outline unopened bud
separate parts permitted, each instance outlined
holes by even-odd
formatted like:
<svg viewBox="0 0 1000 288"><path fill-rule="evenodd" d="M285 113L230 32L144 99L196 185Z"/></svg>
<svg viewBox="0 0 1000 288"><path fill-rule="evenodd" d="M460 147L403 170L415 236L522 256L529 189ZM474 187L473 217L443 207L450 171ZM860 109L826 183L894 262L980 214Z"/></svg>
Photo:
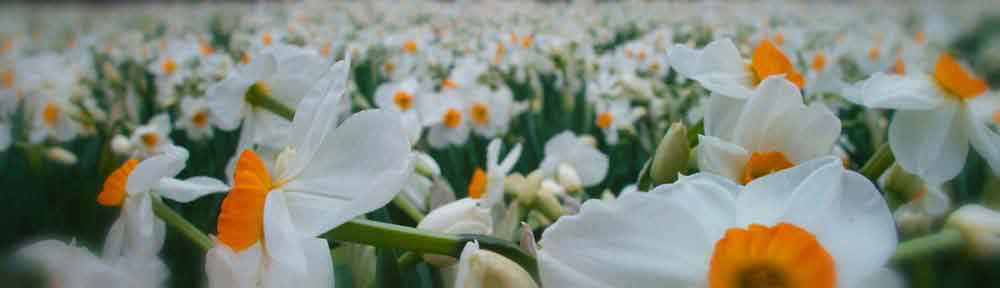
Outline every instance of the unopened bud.
<svg viewBox="0 0 1000 288"><path fill-rule="evenodd" d="M414 152L415 166L416 172L424 176L430 177L433 175L441 175L441 170L438 164L432 157L425 153L419 152Z"/></svg>
<svg viewBox="0 0 1000 288"><path fill-rule="evenodd" d="M478 206L478 199L465 198L450 203L433 210L425 216L416 227L419 229L451 234L472 234L489 235L493 233L492 226L493 228L492 216L489 210ZM443 255L425 254L424 259L426 262L440 268L451 266L456 262L453 257Z"/></svg>
<svg viewBox="0 0 1000 288"><path fill-rule="evenodd" d="M556 177L559 184L564 188L565 188L566 192L574 194L581 191L583 187L582 182L577 171L573 167L566 164L560 164L557 168L557 173Z"/></svg>
<svg viewBox="0 0 1000 288"><path fill-rule="evenodd" d="M675 122L661 140L656 150L650 169L650 174L653 186L657 186L663 184L672 183L677 180L679 174L687 169L691 149L688 141L687 130L686 126L679 122Z"/></svg>
<svg viewBox="0 0 1000 288"><path fill-rule="evenodd" d="M460 259L458 271L454 287L459 288L488 287L499 287L503 288L510 287L527 288L538 287L528 272L524 270L521 266L501 255L491 251L480 249L477 242L468 242L463 250Z"/></svg>
<svg viewBox="0 0 1000 288"><path fill-rule="evenodd" d="M975 256L984 257L997 256L1000 252L1000 213L976 204L972 204L961 207L951 214L948 219L946 225L959 230L963 238L968 244L969 249Z"/></svg>
<svg viewBox="0 0 1000 288"><path fill-rule="evenodd" d="M116 154L123 155L127 155L131 153L132 148L131 143L127 137L123 135L115 135L112 139L110 145L112 151Z"/></svg>
<svg viewBox="0 0 1000 288"><path fill-rule="evenodd" d="M537 199L537 195L542 186L544 177L541 170L535 170L526 177L524 177L524 181L517 183L512 183L517 185L512 187L517 191L517 200L522 207L532 207Z"/></svg>
<svg viewBox="0 0 1000 288"><path fill-rule="evenodd" d="M561 189L564 188L548 179L542 182L542 188L538 190L536 208L542 213L550 219L558 219L563 213L563 209L556 195L559 194L566 194Z"/></svg>
<svg viewBox="0 0 1000 288"><path fill-rule="evenodd" d="M46 156L51 160L58 163L66 165L72 165L76 164L78 159L75 154L67 150L60 147L51 147L46 152Z"/></svg>

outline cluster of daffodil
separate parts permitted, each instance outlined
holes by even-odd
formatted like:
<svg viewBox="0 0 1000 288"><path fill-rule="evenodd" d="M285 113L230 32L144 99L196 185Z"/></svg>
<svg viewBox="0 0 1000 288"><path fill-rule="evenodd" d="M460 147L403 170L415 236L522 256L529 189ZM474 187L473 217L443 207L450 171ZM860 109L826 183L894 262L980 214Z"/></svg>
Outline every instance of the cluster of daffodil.
<svg viewBox="0 0 1000 288"><path fill-rule="evenodd" d="M135 7L86 12L13 7L0 22L0 155L27 160L29 169L43 169L45 161L99 171L103 186L87 192L100 206L120 214L106 230L100 257L73 243L47 239L19 249L17 254L44 266L48 280L60 287L162 287L177 273L194 273L209 287L394 287L384 275L414 275L409 287L901 287L934 269L911 268L934 255L991 259L1000 253L1000 211L1000 163L1000 97L969 64L984 57L961 56L949 47L967 25L961 17L979 6L926 3L909 7L856 4L642 3L603 4L326 2L291 4ZM167 267L164 240L173 232L199 248L199 267ZM192 224L178 209L216 194L211 226ZM78 158L80 139L97 139L98 160ZM955 191L956 181L975 181L976 199ZM228 161L215 167L204 164L205 146Z"/></svg>

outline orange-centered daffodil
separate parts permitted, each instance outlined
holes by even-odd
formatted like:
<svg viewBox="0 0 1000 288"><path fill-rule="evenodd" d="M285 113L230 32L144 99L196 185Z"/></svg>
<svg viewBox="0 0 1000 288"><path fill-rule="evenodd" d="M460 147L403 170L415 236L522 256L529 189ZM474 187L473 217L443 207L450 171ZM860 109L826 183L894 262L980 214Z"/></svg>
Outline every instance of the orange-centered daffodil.
<svg viewBox="0 0 1000 288"><path fill-rule="evenodd" d="M459 87L458 83L450 79L444 79L443 81L442 79L441 85L442 89L454 89Z"/></svg>
<svg viewBox="0 0 1000 288"><path fill-rule="evenodd" d="M597 115L597 117L595 121L597 126L600 128L604 129L610 127L614 119L613 115L609 112L602 112Z"/></svg>
<svg viewBox="0 0 1000 288"><path fill-rule="evenodd" d="M197 112L192 116L191 121L197 128L202 128L206 127L208 120L208 114L207 110L202 110Z"/></svg>
<svg viewBox="0 0 1000 288"><path fill-rule="evenodd" d="M101 205L106 206L120 206L124 201L127 196L127 192L125 190L128 178L131 173L138 164L138 161L134 159L130 159L124 163L107 177L104 183L103 188L97 198L97 202Z"/></svg>
<svg viewBox="0 0 1000 288"><path fill-rule="evenodd" d="M7 69L9 70L5 70L2 74L2 84L4 89L9 89L13 88L15 77L14 71Z"/></svg>
<svg viewBox="0 0 1000 288"><path fill-rule="evenodd" d="M710 261L709 274L709 288L769 287L808 287L831 288L836 286L836 269L832 257L810 232L792 224L780 223L772 227L755 224L750 225L748 229L732 228L727 231L723 238L717 241Z"/></svg>
<svg viewBox="0 0 1000 288"><path fill-rule="evenodd" d="M905 74L905 63L901 56L898 56L895 60L895 62L893 66L893 73L898 75L902 75Z"/></svg>
<svg viewBox="0 0 1000 288"><path fill-rule="evenodd" d="M795 70L792 64L784 53L777 48L768 40L763 40L754 50L751 61L751 70L754 77L753 81L754 87L769 76L775 75L784 74L786 79L793 83L801 89L804 85L804 80L801 74Z"/></svg>
<svg viewBox="0 0 1000 288"><path fill-rule="evenodd" d="M470 117L476 124L481 125L488 123L490 116L489 110L486 104L481 102L478 102L470 106Z"/></svg>
<svg viewBox="0 0 1000 288"><path fill-rule="evenodd" d="M933 74L933 78L941 89L947 94L955 97L961 100L968 100L981 95L989 89L985 81L974 76L967 72L957 63L953 57L946 53L942 53L939 57L935 66Z"/></svg>
<svg viewBox="0 0 1000 288"><path fill-rule="evenodd" d="M177 68L177 64L175 60L171 57L166 57L161 63L161 68L163 72L167 75L171 75L175 72Z"/></svg>
<svg viewBox="0 0 1000 288"><path fill-rule="evenodd" d="M418 48L417 43L413 40L406 40L408 41L404 42L403 47L404 52L408 53L409 54L414 54L416 53Z"/></svg>
<svg viewBox="0 0 1000 288"><path fill-rule="evenodd" d="M44 105L42 113L42 119L44 124L49 127L55 127L58 121L61 111L60 107L54 101L49 101Z"/></svg>
<svg viewBox="0 0 1000 288"><path fill-rule="evenodd" d="M261 43L266 46L270 46L273 42L273 38L271 34L268 32L266 32L262 34L261 39Z"/></svg>
<svg viewBox="0 0 1000 288"><path fill-rule="evenodd" d="M794 164L789 161L783 153L775 151L773 152L764 152L760 153L756 152L751 153L751 156L744 169L741 184L745 185L755 179L794 166Z"/></svg>
<svg viewBox="0 0 1000 288"><path fill-rule="evenodd" d="M393 96L393 101L398 108L403 111L409 110L412 106L413 98L413 94L403 90L401 90L396 92Z"/></svg>

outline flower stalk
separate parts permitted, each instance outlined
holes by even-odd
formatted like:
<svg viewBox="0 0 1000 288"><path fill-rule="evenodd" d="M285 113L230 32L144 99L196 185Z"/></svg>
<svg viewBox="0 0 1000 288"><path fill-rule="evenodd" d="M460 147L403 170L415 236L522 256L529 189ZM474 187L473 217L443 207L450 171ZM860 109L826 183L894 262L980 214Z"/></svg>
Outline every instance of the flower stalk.
<svg viewBox="0 0 1000 288"><path fill-rule="evenodd" d="M944 229L936 233L916 238L900 243L890 261L897 264L922 257L934 253L956 250L966 245L966 241L958 229Z"/></svg>
<svg viewBox="0 0 1000 288"><path fill-rule="evenodd" d="M895 162L895 157L890 147L887 143L883 143L876 152L859 171L864 176L875 183L881 175Z"/></svg>
<svg viewBox="0 0 1000 288"><path fill-rule="evenodd" d="M260 82L251 86L246 95L246 101L254 107L264 109L270 111L287 120L292 121L294 117L295 110L281 102L270 94L270 89L264 88Z"/></svg>
<svg viewBox="0 0 1000 288"><path fill-rule="evenodd" d="M155 215L165 222L169 226L175 229L204 251L208 251L213 246L213 242L209 237L188 221L165 204L157 195L151 198L152 205Z"/></svg>

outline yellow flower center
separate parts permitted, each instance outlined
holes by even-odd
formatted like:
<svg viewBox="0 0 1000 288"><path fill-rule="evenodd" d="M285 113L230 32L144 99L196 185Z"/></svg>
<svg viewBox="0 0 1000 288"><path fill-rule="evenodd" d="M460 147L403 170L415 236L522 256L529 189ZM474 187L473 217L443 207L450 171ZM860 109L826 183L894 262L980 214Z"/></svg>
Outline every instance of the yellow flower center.
<svg viewBox="0 0 1000 288"><path fill-rule="evenodd" d="M821 52L818 52L814 55L811 67L814 71L821 71L826 65L827 64L826 57L825 53Z"/></svg>
<svg viewBox="0 0 1000 288"><path fill-rule="evenodd" d="M244 150L237 162L233 178L233 187L223 200L217 222L218 240L237 252L245 250L261 239L263 235L263 211L267 194L272 190L273 184L266 166L257 154L250 150Z"/></svg>
<svg viewBox="0 0 1000 288"><path fill-rule="evenodd" d="M496 48L493 59L493 64L495 65L499 65L505 53L505 48L503 44L501 43L496 43Z"/></svg>
<svg viewBox="0 0 1000 288"><path fill-rule="evenodd" d="M449 108L443 116L442 122L445 127L452 128L456 128L460 125L462 116L461 117L461 112L454 108Z"/></svg>
<svg viewBox="0 0 1000 288"><path fill-rule="evenodd" d="M468 197L472 199L480 199L484 195L486 187L487 182L487 178L484 170L477 167L469 183L468 188Z"/></svg>
<svg viewBox="0 0 1000 288"><path fill-rule="evenodd" d="M879 47L875 46L873 47L871 47L868 51L868 55L869 60L875 61L881 54Z"/></svg>
<svg viewBox="0 0 1000 288"><path fill-rule="evenodd" d="M177 67L177 63L175 61L172 57L166 57L161 63L161 68L163 72L167 75L171 75L172 74L176 71Z"/></svg>
<svg viewBox="0 0 1000 288"><path fill-rule="evenodd" d="M777 32L772 38L775 44L779 45L783 45L785 40L785 38L781 32Z"/></svg>
<svg viewBox="0 0 1000 288"><path fill-rule="evenodd" d="M801 74L796 71L786 55L777 48L768 40L763 40L754 50L751 61L751 70L754 77L753 81L754 87L769 76L775 75L784 74L786 79L790 81L800 88L804 87L804 79Z"/></svg>
<svg viewBox="0 0 1000 288"><path fill-rule="evenodd" d="M388 74L390 74L394 72L395 68L395 64L391 62L387 62L383 64L383 70Z"/></svg>
<svg viewBox="0 0 1000 288"><path fill-rule="evenodd" d="M272 89L270 85L266 82L262 80L259 80L253 84L250 88L250 93L255 93L259 95L266 96L271 96L272 94Z"/></svg>
<svg viewBox="0 0 1000 288"><path fill-rule="evenodd" d="M905 63L901 56L895 59L895 62L893 66L893 73L898 75L902 75L905 74Z"/></svg>
<svg viewBox="0 0 1000 288"><path fill-rule="evenodd" d="M1000 125L1000 111L997 111L993 113L993 119L992 119L996 125Z"/></svg>
<svg viewBox="0 0 1000 288"><path fill-rule="evenodd" d="M741 184L745 185L757 178L794 166L794 164L789 161L783 153L775 151L773 152L753 152L744 169L743 176L741 180Z"/></svg>
<svg viewBox="0 0 1000 288"><path fill-rule="evenodd" d="M249 53L245 51L244 51L241 56L241 63L245 65L250 63L251 58Z"/></svg>
<svg viewBox="0 0 1000 288"><path fill-rule="evenodd" d="M328 41L324 43L320 49L320 54L325 57L329 57L331 55L332 51L332 43L329 41Z"/></svg>
<svg viewBox="0 0 1000 288"><path fill-rule="evenodd" d="M0 45L0 54L4 54L13 49L13 40L9 38L6 38Z"/></svg>
<svg viewBox="0 0 1000 288"><path fill-rule="evenodd" d="M202 128L206 127L208 120L208 116L207 111L202 110L197 112L192 116L191 121L194 126L198 128Z"/></svg>
<svg viewBox="0 0 1000 288"><path fill-rule="evenodd" d="M458 83L450 79L444 79L441 84L442 89L454 89L459 87Z"/></svg>
<svg viewBox="0 0 1000 288"><path fill-rule="evenodd" d="M470 110L471 117L473 121L477 124L481 125L486 124L489 120L490 116L488 108L486 104L481 102L471 105Z"/></svg>
<svg viewBox="0 0 1000 288"><path fill-rule="evenodd" d="M955 61L953 57L946 53L942 53L939 57L934 69L933 76L939 86L948 94L962 100L966 100L974 98L981 95L989 89L985 81L967 72Z"/></svg>
<svg viewBox="0 0 1000 288"><path fill-rule="evenodd" d="M527 48L531 46L533 42L533 37L530 35L526 35L528 36L524 36L521 40L521 45L523 48Z"/></svg>
<svg viewBox="0 0 1000 288"><path fill-rule="evenodd" d="M412 107L412 102L413 98L412 94L406 91L400 90L395 93L393 97L394 102L400 110L406 111Z"/></svg>
<svg viewBox="0 0 1000 288"><path fill-rule="evenodd" d="M596 125L600 128L605 129L609 127L610 127L613 122L614 118L613 115L609 112L602 112L597 115L596 121L595 119Z"/></svg>
<svg viewBox="0 0 1000 288"><path fill-rule="evenodd" d="M214 53L214 49L208 41L204 40L199 40L199 49L200 53L204 56L208 56Z"/></svg>
<svg viewBox="0 0 1000 288"><path fill-rule="evenodd" d="M926 43L926 34L922 31L917 31L914 36L914 39L916 43L922 45Z"/></svg>
<svg viewBox="0 0 1000 288"><path fill-rule="evenodd" d="M58 120L60 115L61 111L59 107L56 103L49 101L51 102L47 102L43 109L42 113L42 117L43 123L47 125L48 127L52 127L56 126Z"/></svg>
<svg viewBox="0 0 1000 288"><path fill-rule="evenodd" d="M104 183L102 190L98 196L97 201L100 205L107 206L118 206L122 204L127 195L125 189L129 175L134 170L138 163L138 161L134 159L130 159L124 163L107 177Z"/></svg>
<svg viewBox="0 0 1000 288"><path fill-rule="evenodd" d="M15 75L13 70L5 70L2 74L2 82L3 88L8 89L13 88L15 79Z"/></svg>
<svg viewBox="0 0 1000 288"><path fill-rule="evenodd" d="M272 44L273 43L273 39L272 35L268 32L264 32L261 37L261 41L263 45L268 46Z"/></svg>
<svg viewBox="0 0 1000 288"><path fill-rule="evenodd" d="M158 134L154 133L146 133L142 135L141 134L140 138L143 143L146 147L150 149L156 147L158 143L159 145L160 140L160 136Z"/></svg>
<svg viewBox="0 0 1000 288"><path fill-rule="evenodd" d="M413 40L406 40L408 41L404 42L403 47L404 52L408 53L409 54L414 54L416 53L418 48L417 43Z"/></svg>
<svg viewBox="0 0 1000 288"><path fill-rule="evenodd" d="M831 288L836 286L836 269L833 259L812 233L792 224L780 223L772 227L752 223L748 229L735 228L729 229L723 237L717 241L711 258L708 276L709 288L734 288L751 287L755 288L794 287L808 287Z"/></svg>

